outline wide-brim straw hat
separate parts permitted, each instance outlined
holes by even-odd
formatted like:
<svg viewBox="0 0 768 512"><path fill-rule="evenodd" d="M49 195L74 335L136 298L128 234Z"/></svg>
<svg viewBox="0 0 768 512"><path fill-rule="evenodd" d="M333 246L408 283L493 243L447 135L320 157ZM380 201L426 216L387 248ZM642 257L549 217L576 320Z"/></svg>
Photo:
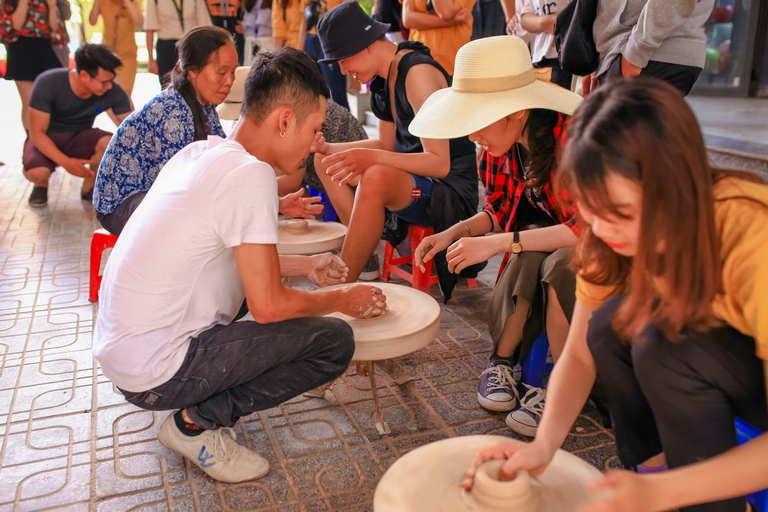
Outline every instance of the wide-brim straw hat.
<svg viewBox="0 0 768 512"><path fill-rule="evenodd" d="M498 476L503 460L488 461L478 468L472 490L466 492L461 486L464 475L477 453L496 444L503 443L522 445L521 442L493 435L455 437L427 444L401 457L389 468L380 480L374 495L373 512L421 512L426 511L459 512L575 512L599 495L589 489L589 484L601 478L602 473L590 464L563 450L558 450L545 471L537 477L531 477L523 470L510 482L499 481Z"/></svg>
<svg viewBox="0 0 768 512"><path fill-rule="evenodd" d="M245 83L251 68L248 66L241 66L236 68L235 79L233 83L229 94L222 104L217 106L217 112L220 119L225 120L237 120L239 117L244 96Z"/></svg>
<svg viewBox="0 0 768 512"><path fill-rule="evenodd" d="M478 131L509 115L522 110L533 109L548 109L571 115L583 100L581 96L545 80L538 80L531 62L531 55L523 40L514 36L497 36L475 40L461 47L456 56L454 77L451 87L434 92L424 103L408 128L410 133L419 137L437 139L450 139L465 136Z"/></svg>

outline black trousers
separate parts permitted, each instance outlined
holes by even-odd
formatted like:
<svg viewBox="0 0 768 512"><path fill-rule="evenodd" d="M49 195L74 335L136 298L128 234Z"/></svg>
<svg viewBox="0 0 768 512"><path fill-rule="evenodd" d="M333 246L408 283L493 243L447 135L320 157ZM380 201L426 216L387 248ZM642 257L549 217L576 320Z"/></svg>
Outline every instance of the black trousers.
<svg viewBox="0 0 768 512"><path fill-rule="evenodd" d="M612 327L613 316L624 297L618 296L610 300L595 312L588 328L588 342L611 414L619 457L624 467L633 468L654 455L664 452L671 469L711 458L736 446L734 418L739 417L761 429L768 429L768 414L763 364L756 354L754 340L727 326L704 332L683 331L679 340L668 340L660 329L649 326L638 341L631 344L622 341ZM744 497L685 508L688 512L742 512L746 509Z"/></svg>
<svg viewBox="0 0 768 512"><path fill-rule="evenodd" d="M178 59L178 51L176 47L178 40L172 40L158 39L156 45L156 60L158 67L158 75L161 87L164 89L167 84L170 83L170 72L174 67Z"/></svg>
<svg viewBox="0 0 768 512"><path fill-rule="evenodd" d="M680 90L687 97L700 74L703 68L653 61L649 61L648 65L641 71L641 76L649 76L659 78L669 83ZM621 70L621 65L622 55L618 55L614 60L609 69L600 77L599 82L601 84L613 78L622 77Z"/></svg>

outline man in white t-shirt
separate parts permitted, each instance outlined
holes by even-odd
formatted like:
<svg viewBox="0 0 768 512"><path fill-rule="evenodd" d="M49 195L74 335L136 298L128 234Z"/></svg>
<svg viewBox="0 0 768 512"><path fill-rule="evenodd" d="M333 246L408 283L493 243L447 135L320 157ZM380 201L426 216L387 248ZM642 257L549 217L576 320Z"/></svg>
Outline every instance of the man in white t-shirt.
<svg viewBox="0 0 768 512"><path fill-rule="evenodd" d="M237 444L231 428L241 416L271 408L343 374L354 352L354 340L348 323L321 316L336 310L357 317L378 316L386 310L386 300L379 288L357 284L332 290L305 292L282 287L281 276L304 276L322 286L345 281L347 270L343 262L330 254L314 256L277 256L278 197L274 166L287 173L295 172L306 158L324 122L328 89L314 62L302 52L288 48L259 55L247 79L241 117L228 139L213 136L187 146L170 160L122 232L107 265L100 292L100 307L93 338L93 351L104 372L133 405L150 410L180 409L164 420L157 438L164 446L190 459L211 477L224 482L239 482L261 477L269 470L267 460ZM244 300L256 321L236 322Z"/></svg>

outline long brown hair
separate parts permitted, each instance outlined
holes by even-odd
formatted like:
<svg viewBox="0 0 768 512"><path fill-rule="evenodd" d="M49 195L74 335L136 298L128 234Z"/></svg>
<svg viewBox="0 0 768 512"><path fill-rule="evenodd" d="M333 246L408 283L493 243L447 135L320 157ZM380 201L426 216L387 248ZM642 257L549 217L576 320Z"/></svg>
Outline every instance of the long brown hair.
<svg viewBox="0 0 768 512"><path fill-rule="evenodd" d="M637 183L642 191L642 209L637 254L632 258L619 255L587 229L583 231L576 253L576 264L583 278L589 282L602 285L627 284L626 297L614 318L614 328L626 339L637 338L648 324L655 324L670 338L676 338L684 327L703 329L716 324L711 305L721 283L721 266L715 220L713 189L715 174L709 164L703 138L695 116L678 90L659 79L637 78L607 84L590 95L571 119L568 141L560 166L565 186L574 198L598 215L624 217L611 201L605 180L612 172Z"/></svg>

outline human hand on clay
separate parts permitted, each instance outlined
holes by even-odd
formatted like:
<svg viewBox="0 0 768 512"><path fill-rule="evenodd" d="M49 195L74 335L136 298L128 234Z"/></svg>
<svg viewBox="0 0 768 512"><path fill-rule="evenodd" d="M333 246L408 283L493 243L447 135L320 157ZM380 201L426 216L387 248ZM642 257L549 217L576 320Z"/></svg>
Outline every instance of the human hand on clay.
<svg viewBox="0 0 768 512"><path fill-rule="evenodd" d="M324 287L344 283L348 274L348 267L340 258L330 253L324 253L316 255L310 256L311 267L310 271L305 277L317 286Z"/></svg>
<svg viewBox="0 0 768 512"><path fill-rule="evenodd" d="M483 450L475 457L465 475L462 486L465 490L470 490L474 483L474 478L477 471L482 464L490 460L506 460L500 470L499 481L511 481L519 470L526 470L532 476L538 476L546 469L554 456L555 450L551 450L542 444L535 441L531 443L525 443L518 441L507 441Z"/></svg>
<svg viewBox="0 0 768 512"><path fill-rule="evenodd" d="M324 207L322 204L317 204L321 201L321 197L304 197L305 190L303 188L298 191L287 195L281 198L279 202L279 212L287 216L298 218L315 219L315 216L322 214Z"/></svg>
<svg viewBox="0 0 768 512"><path fill-rule="evenodd" d="M387 308L386 297L381 289L373 286L360 284L353 284L344 289L345 299L341 308L340 312L356 318L371 318L380 316L386 312Z"/></svg>

